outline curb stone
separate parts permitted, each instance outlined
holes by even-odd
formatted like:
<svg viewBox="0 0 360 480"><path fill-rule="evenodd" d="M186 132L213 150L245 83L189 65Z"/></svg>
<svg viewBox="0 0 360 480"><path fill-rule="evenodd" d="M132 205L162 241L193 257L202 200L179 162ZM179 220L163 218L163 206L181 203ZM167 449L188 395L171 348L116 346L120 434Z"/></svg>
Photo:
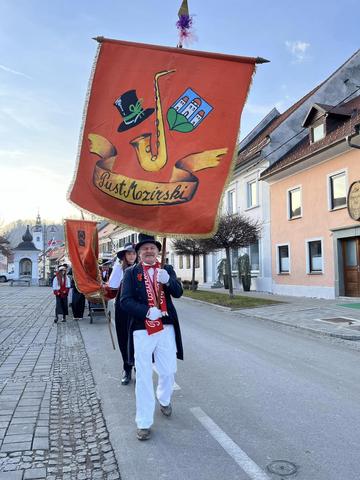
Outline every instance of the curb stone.
<svg viewBox="0 0 360 480"><path fill-rule="evenodd" d="M239 314L255 319L268 322L279 325L283 325L294 328L318 334L335 338L339 338L344 340L355 341L360 341L360 335L336 333L334 332L329 332L319 329L313 328L308 326L296 324L279 320L269 319L269 318L257 315L253 315L249 312L255 310L260 307L253 307L234 309L227 307L215 304L201 300L195 299L188 297L180 297L183 299L202 304L205 304L211 307L213 307L219 310L226 311L235 315ZM266 306L260 306L265 308ZM269 307L274 305L269 305Z"/></svg>

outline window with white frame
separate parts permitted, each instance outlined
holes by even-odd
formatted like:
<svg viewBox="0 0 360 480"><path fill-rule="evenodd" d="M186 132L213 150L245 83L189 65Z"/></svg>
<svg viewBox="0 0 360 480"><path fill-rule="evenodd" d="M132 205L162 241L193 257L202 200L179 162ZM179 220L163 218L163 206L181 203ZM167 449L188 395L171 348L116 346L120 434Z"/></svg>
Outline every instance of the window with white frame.
<svg viewBox="0 0 360 480"><path fill-rule="evenodd" d="M247 183L247 207L250 208L256 206L257 206L257 180L254 180Z"/></svg>
<svg viewBox="0 0 360 480"><path fill-rule="evenodd" d="M195 268L200 268L200 257L199 255L195 255Z"/></svg>
<svg viewBox="0 0 360 480"><path fill-rule="evenodd" d="M291 219L297 218L301 217L302 213L301 200L301 189L302 188L298 187L288 191L288 205L289 209L288 214L288 218Z"/></svg>
<svg viewBox="0 0 360 480"><path fill-rule="evenodd" d="M256 242L250 245L249 248L249 253L251 268L252 271L259 271L259 243L257 240Z"/></svg>
<svg viewBox="0 0 360 480"><path fill-rule="evenodd" d="M329 176L330 207L332 210L335 209L346 206L347 202L346 183L346 175L345 171Z"/></svg>
<svg viewBox="0 0 360 480"><path fill-rule="evenodd" d="M278 256L277 254L278 260L278 273L282 274L283 273L289 273L290 271L290 264L289 249L289 245L280 245L276 248L278 248Z"/></svg>
<svg viewBox="0 0 360 480"><path fill-rule="evenodd" d="M180 255L179 258L179 269L183 269L183 255Z"/></svg>
<svg viewBox="0 0 360 480"><path fill-rule="evenodd" d="M171 253L170 257L170 261L171 265L174 265L175 261L175 257L174 253Z"/></svg>
<svg viewBox="0 0 360 480"><path fill-rule="evenodd" d="M314 143L324 138L325 136L325 127L324 123L319 124L319 125L312 127L311 132L312 130L312 142Z"/></svg>
<svg viewBox="0 0 360 480"><path fill-rule="evenodd" d="M238 269L239 248L232 248L230 251L231 265L231 270L233 271L237 271Z"/></svg>
<svg viewBox="0 0 360 480"><path fill-rule="evenodd" d="M323 263L322 244L322 240L313 240L307 242L307 254L308 258L307 265L307 273L323 273Z"/></svg>
<svg viewBox="0 0 360 480"><path fill-rule="evenodd" d="M186 267L187 269L191 268L191 262L190 255L186 255Z"/></svg>
<svg viewBox="0 0 360 480"><path fill-rule="evenodd" d="M235 200L235 190L231 190L227 192L227 211L230 215L231 214L235 213L236 209Z"/></svg>

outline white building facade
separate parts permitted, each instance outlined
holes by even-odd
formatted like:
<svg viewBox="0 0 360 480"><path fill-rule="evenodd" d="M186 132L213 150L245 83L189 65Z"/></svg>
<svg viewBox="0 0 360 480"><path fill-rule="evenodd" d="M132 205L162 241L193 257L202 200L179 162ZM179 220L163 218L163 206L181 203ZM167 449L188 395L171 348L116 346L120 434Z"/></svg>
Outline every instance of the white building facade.
<svg viewBox="0 0 360 480"><path fill-rule="evenodd" d="M25 279L30 281L32 285L38 285L39 283L38 261L39 255L39 249L36 248L33 242L33 237L30 232L28 225L26 231L22 238L23 242L20 242L18 246L14 248L14 280L20 280Z"/></svg>

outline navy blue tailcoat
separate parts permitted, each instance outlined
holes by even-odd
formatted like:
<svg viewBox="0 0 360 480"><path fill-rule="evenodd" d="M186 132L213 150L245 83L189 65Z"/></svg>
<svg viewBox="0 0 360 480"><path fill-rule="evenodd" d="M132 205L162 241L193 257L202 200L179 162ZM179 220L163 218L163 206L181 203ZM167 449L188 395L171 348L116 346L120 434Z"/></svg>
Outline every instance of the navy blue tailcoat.
<svg viewBox="0 0 360 480"><path fill-rule="evenodd" d="M131 267L127 268L125 272L122 284L120 303L122 308L127 311L130 316L128 351L128 357L129 364L134 364L134 356L133 333L135 330L146 329L145 324L146 315L149 309L144 278L143 269L141 264L136 264ZM183 360L183 350L180 327L176 310L173 304L171 297L180 298L183 292L182 285L177 279L175 271L171 265L165 265L164 268L169 274L170 278L168 284L163 286L166 300L168 315L162 318L164 324L171 324L174 326L177 352L177 358Z"/></svg>

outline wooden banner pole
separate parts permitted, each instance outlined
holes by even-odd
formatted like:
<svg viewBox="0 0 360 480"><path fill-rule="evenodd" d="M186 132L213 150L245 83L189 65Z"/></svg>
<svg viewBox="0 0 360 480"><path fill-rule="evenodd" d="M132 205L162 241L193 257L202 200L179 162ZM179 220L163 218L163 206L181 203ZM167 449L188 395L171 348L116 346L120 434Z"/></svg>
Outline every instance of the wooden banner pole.
<svg viewBox="0 0 360 480"><path fill-rule="evenodd" d="M116 349L115 345L111 328L111 318L108 311L105 300L103 294L101 297L107 321L110 335L112 344L114 350L116 350Z"/></svg>
<svg viewBox="0 0 360 480"><path fill-rule="evenodd" d="M112 344L114 350L116 350L111 327L111 318L109 315L109 313L106 304L103 291L101 291L101 299L102 301L105 314L108 325L110 335ZM100 267L98 269L100 278L101 278L102 281L102 276L101 272Z"/></svg>
<svg viewBox="0 0 360 480"><path fill-rule="evenodd" d="M167 238L163 236L162 247L161 264L161 268L163 268L165 264L166 258L166 242ZM157 306L160 310L160 302L161 294L163 290L163 285L161 282L159 286L159 291L157 301Z"/></svg>
<svg viewBox="0 0 360 480"><path fill-rule="evenodd" d="M162 249L161 264L161 268L163 268L165 264L166 258L166 243L167 239L168 238L164 237L162 243Z"/></svg>

